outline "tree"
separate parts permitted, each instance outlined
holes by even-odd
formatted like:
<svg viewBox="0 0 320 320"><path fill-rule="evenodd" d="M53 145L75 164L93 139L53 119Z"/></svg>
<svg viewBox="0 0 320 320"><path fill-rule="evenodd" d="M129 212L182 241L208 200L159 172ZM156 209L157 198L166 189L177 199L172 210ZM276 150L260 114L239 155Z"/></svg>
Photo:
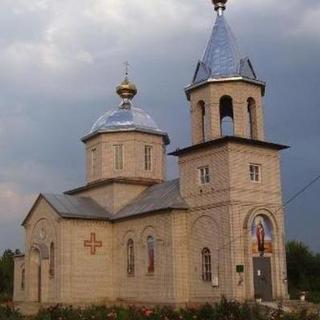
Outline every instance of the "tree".
<svg viewBox="0 0 320 320"><path fill-rule="evenodd" d="M301 291L305 291L309 292L308 296L311 301L318 302L320 301L320 255L318 254L315 255L306 245L301 242L297 241L288 241L286 248L287 260L289 293L292 298L297 299Z"/></svg>
<svg viewBox="0 0 320 320"><path fill-rule="evenodd" d="M15 254L20 254L20 250L13 251L9 249L5 250L1 258L0 259L0 294L3 295L7 295L12 296L13 292L13 279L14 267L14 263L13 259Z"/></svg>

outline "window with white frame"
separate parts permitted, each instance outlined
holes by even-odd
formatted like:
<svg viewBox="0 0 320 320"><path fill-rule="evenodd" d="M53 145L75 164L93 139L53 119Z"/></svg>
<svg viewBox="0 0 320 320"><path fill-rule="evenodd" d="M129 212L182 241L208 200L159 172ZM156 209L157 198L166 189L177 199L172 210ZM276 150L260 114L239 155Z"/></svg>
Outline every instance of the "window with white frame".
<svg viewBox="0 0 320 320"><path fill-rule="evenodd" d="M119 144L120 145L114 145L114 168L117 170L122 170L123 168L123 145Z"/></svg>
<svg viewBox="0 0 320 320"><path fill-rule="evenodd" d="M97 152L96 148L92 148L91 151L91 169L92 175L96 175L97 165Z"/></svg>
<svg viewBox="0 0 320 320"><path fill-rule="evenodd" d="M145 158L145 162L144 160L145 166L145 170L147 171L151 171L152 169L152 146L146 145L145 146L144 154Z"/></svg>
<svg viewBox="0 0 320 320"><path fill-rule="evenodd" d="M257 164L250 164L249 167L250 181L253 182L261 182L261 165Z"/></svg>
<svg viewBox="0 0 320 320"><path fill-rule="evenodd" d="M209 167L207 165L206 167L202 167L197 170L199 170L199 174L200 184L205 185L203 184L208 184L210 181Z"/></svg>
<svg viewBox="0 0 320 320"><path fill-rule="evenodd" d="M207 248L203 248L202 253L202 280L207 282L212 280L211 261L211 253L209 249Z"/></svg>

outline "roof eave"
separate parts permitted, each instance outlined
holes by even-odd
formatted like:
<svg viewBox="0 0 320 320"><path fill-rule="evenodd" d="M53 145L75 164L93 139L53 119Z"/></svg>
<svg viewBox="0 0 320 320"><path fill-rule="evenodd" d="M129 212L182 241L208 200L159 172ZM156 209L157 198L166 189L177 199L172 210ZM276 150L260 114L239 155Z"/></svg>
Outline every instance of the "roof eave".
<svg viewBox="0 0 320 320"><path fill-rule="evenodd" d="M165 132L152 130L147 128L136 128L131 127L126 128L119 129L119 128L100 130L87 134L80 140L84 143L97 136L102 134L128 132L139 132L157 135L159 136L163 136L164 141L165 145L169 145L170 143L170 139L167 133Z"/></svg>
<svg viewBox="0 0 320 320"><path fill-rule="evenodd" d="M150 215L157 214L162 211L167 212L165 211L170 212L175 210L180 211L188 210L190 208L186 205L187 206L182 206L182 205L180 206L171 206L164 208L155 209L149 210L142 212L138 212L134 214L121 217L122 216L118 217L117 216L116 214L111 220L113 222L115 222L127 219L133 219L137 217L137 216L146 215Z"/></svg>
<svg viewBox="0 0 320 320"><path fill-rule="evenodd" d="M265 92L266 82L264 82L260 80L247 78L242 76L231 76L231 77L211 78L207 79L197 83L193 83L185 87L184 90L186 94L188 100L190 100L190 92L193 90L205 85L212 83L234 82L238 81L242 81L254 84L260 86L262 91L262 96L264 96Z"/></svg>
<svg viewBox="0 0 320 320"><path fill-rule="evenodd" d="M110 222L111 218L110 216L103 217L93 216L89 216L73 215L69 214L61 213L61 217L64 219L75 220L93 220L97 221Z"/></svg>
<svg viewBox="0 0 320 320"><path fill-rule="evenodd" d="M245 144L249 144L253 146L262 147L276 150L281 151L279 150L284 150L290 148L289 146L285 145L268 142L259 140L248 139L246 138L234 136L227 136L212 140L211 140L207 142L198 144L182 149L178 149L175 151L167 154L170 155L175 156L179 156L185 154L204 148L212 146L215 146L230 142L240 143Z"/></svg>

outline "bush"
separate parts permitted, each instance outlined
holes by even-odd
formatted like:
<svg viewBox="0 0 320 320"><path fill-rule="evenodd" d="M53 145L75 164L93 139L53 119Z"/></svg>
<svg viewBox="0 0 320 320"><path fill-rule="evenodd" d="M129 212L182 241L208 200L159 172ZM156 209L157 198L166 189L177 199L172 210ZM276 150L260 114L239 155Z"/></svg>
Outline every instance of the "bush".
<svg viewBox="0 0 320 320"><path fill-rule="evenodd" d="M160 307L152 309L145 307L140 308L136 307L122 308L118 307L108 308L104 306L94 306L84 309L69 307L63 307L59 305L46 309L40 311L37 316L26 318L22 316L18 312L7 307L0 307L0 320L320 320L320 316L316 314L309 314L305 311L298 313L285 313L282 309L280 304L277 310L268 311L259 305L255 305L251 306L234 301L229 301L224 298L220 302L213 305L207 304L199 308L176 310L170 307Z"/></svg>
<svg viewBox="0 0 320 320"><path fill-rule="evenodd" d="M1 306L0 304L0 320L14 320L23 319L22 315L17 311L13 309L8 306Z"/></svg>

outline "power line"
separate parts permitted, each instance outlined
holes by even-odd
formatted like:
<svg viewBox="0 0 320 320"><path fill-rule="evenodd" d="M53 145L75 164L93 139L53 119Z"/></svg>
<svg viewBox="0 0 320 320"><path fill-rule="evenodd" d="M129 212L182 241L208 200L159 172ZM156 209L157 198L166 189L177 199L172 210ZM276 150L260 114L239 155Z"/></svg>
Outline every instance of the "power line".
<svg viewBox="0 0 320 320"><path fill-rule="evenodd" d="M315 178L309 183L301 189L295 194L290 198L273 213L276 213L282 209L286 208L289 204L298 198L304 193L314 184L319 180L320 180L320 175ZM233 239L228 242L221 247L216 250L219 251L225 248L226 246L235 242L243 237L243 235L240 235L240 236Z"/></svg>
<svg viewBox="0 0 320 320"><path fill-rule="evenodd" d="M280 210L282 208L287 208L285 207L296 199L306 191L314 184L320 179L320 175L314 179L307 185L304 187L294 195L288 200L285 203L281 208L276 211L276 212Z"/></svg>

